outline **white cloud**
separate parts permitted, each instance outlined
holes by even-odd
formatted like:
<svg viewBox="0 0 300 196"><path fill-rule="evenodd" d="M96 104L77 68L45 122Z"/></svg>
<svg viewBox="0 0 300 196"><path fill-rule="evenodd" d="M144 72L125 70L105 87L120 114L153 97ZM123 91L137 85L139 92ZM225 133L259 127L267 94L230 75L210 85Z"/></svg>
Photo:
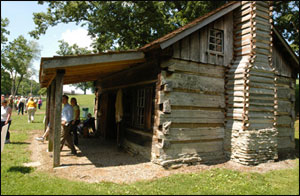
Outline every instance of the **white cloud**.
<svg viewBox="0 0 300 196"><path fill-rule="evenodd" d="M75 44L75 43L80 47L86 47L91 50L90 44L92 43L92 40L89 35L88 37L88 32L86 29L82 28L77 28L79 29L71 30L68 29L68 30L62 33L61 38L62 39L71 45Z"/></svg>

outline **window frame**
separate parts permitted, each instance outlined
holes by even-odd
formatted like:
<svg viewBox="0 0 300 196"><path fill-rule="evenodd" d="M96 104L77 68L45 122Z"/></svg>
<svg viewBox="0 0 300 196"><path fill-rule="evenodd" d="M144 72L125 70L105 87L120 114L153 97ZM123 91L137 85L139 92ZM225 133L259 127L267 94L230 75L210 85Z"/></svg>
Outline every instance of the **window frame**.
<svg viewBox="0 0 300 196"><path fill-rule="evenodd" d="M224 31L220 29L210 28L209 27L208 38L208 46L207 51L210 53L220 54L224 54ZM216 49L218 45L219 46L215 40L215 43L210 42L211 37L212 38L216 39L214 40L220 39L221 41L221 50L222 50L221 52L216 50L211 50L210 47L210 45L214 45L215 49ZM221 38L216 36L216 32L220 32L221 34ZM215 33L215 35L213 35L212 36L211 31L214 31Z"/></svg>

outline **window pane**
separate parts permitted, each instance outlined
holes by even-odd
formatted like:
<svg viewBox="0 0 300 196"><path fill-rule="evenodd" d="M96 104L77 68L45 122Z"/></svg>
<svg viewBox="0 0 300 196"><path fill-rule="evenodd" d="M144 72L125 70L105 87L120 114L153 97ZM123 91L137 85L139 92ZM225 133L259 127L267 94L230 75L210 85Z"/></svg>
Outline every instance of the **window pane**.
<svg viewBox="0 0 300 196"><path fill-rule="evenodd" d="M221 34L222 35L220 31L218 31L217 33L216 31L216 36L217 38L221 38Z"/></svg>
<svg viewBox="0 0 300 196"><path fill-rule="evenodd" d="M215 43L215 38L211 37L210 38L210 43Z"/></svg>
<svg viewBox="0 0 300 196"><path fill-rule="evenodd" d="M221 39L216 39L216 43L220 45L221 45Z"/></svg>
<svg viewBox="0 0 300 196"><path fill-rule="evenodd" d="M218 52L222 52L222 47L223 46L219 45L216 47Z"/></svg>
<svg viewBox="0 0 300 196"><path fill-rule="evenodd" d="M215 32L212 28L210 31L210 35L213 36L215 36Z"/></svg>
<svg viewBox="0 0 300 196"><path fill-rule="evenodd" d="M209 46L209 50L213 50L214 52L215 48L215 45L214 44L210 44Z"/></svg>

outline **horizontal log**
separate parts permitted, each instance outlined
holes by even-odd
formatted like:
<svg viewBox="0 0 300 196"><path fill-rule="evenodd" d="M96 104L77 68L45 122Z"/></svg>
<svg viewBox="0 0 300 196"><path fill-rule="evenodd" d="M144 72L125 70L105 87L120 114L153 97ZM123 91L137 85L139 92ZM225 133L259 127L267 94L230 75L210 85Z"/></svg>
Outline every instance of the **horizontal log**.
<svg viewBox="0 0 300 196"><path fill-rule="evenodd" d="M278 137L282 137L286 136L290 137L294 137L294 130L295 132L294 128L281 127L277 127L278 135Z"/></svg>
<svg viewBox="0 0 300 196"><path fill-rule="evenodd" d="M174 73L168 76L167 76L165 71L161 71L161 80L165 83L171 83L173 89L174 88L182 89L195 90L199 90L205 92L216 92L223 93L224 91L224 79L211 77L201 76L190 74L182 73L178 73L174 72Z"/></svg>
<svg viewBox="0 0 300 196"><path fill-rule="evenodd" d="M259 76L254 76L250 75L248 78L250 81L263 83L267 83L274 84L274 79L270 78L267 78Z"/></svg>
<svg viewBox="0 0 300 196"><path fill-rule="evenodd" d="M158 114L160 117L169 118L197 118L214 119L222 119L224 118L224 114L221 110L217 111L204 110L198 109L200 110L174 110L174 108L170 114L165 114L161 112Z"/></svg>
<svg viewBox="0 0 300 196"><path fill-rule="evenodd" d="M161 64L161 67L167 67L171 70L176 71L181 71L185 72L202 74L205 76L218 77L223 78L224 76L224 72L225 68L224 67L207 64L192 62L193 61L188 61L173 59L171 59L167 61L163 61Z"/></svg>
<svg viewBox="0 0 300 196"><path fill-rule="evenodd" d="M275 86L274 84L266 83L259 83L255 82L251 82L247 85L251 88L251 87L260 88L270 89L274 90Z"/></svg>
<svg viewBox="0 0 300 196"><path fill-rule="evenodd" d="M280 149L287 148L294 148L294 143L293 139L295 138L292 137L277 137L277 138L278 147L276 147Z"/></svg>
<svg viewBox="0 0 300 196"><path fill-rule="evenodd" d="M277 125L290 125L293 120L290 116L277 116L276 119Z"/></svg>
<svg viewBox="0 0 300 196"><path fill-rule="evenodd" d="M159 104L168 99L170 100L171 107L172 105L179 106L192 106L205 107L224 108L225 106L225 101L224 96L220 95L211 95L200 93L196 93L176 92L168 92L170 93L159 92Z"/></svg>
<svg viewBox="0 0 300 196"><path fill-rule="evenodd" d="M290 101L286 101L278 100L278 106L277 111L280 112L285 112L290 113L294 108L292 107L292 103Z"/></svg>
<svg viewBox="0 0 300 196"><path fill-rule="evenodd" d="M167 122L185 123L223 123L224 121L224 117L222 118L216 118L212 119L208 118L203 118L189 117L191 118L176 117L160 116L159 119L159 125L161 125Z"/></svg>
<svg viewBox="0 0 300 196"><path fill-rule="evenodd" d="M173 141L177 141L196 140L203 140L216 139L220 139L224 138L224 128L222 127L209 127L207 128L203 127L199 128L171 128L170 131L170 135L164 137L168 140Z"/></svg>
<svg viewBox="0 0 300 196"><path fill-rule="evenodd" d="M265 112L274 112L274 107L270 107L270 106L268 107L255 105L254 107L254 105L250 105L248 108L249 111Z"/></svg>
<svg viewBox="0 0 300 196"><path fill-rule="evenodd" d="M175 156L179 154L194 154L203 152L207 152L222 151L223 145L223 141L221 140L218 141L204 142L187 143L183 143L171 144L169 148L165 150L165 153L171 156Z"/></svg>
<svg viewBox="0 0 300 196"><path fill-rule="evenodd" d="M277 91L277 98L284 99L289 99L292 97L290 96L295 96L295 91L289 88L285 87L278 86L276 87Z"/></svg>
<svg viewBox="0 0 300 196"><path fill-rule="evenodd" d="M261 94L266 95L264 94L269 95L274 95L274 90L270 89L256 88L252 87L252 89L251 87L249 91L251 95L253 93L257 94Z"/></svg>

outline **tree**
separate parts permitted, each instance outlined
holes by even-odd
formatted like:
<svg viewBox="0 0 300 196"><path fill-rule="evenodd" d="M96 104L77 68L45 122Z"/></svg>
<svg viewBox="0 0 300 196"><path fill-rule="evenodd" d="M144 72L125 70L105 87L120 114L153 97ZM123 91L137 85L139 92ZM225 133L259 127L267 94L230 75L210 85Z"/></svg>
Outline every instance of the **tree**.
<svg viewBox="0 0 300 196"><path fill-rule="evenodd" d="M9 35L11 33L4 27L7 27L9 23L9 20L6 18L2 19L1 17L1 45L6 43L8 40L5 34Z"/></svg>
<svg viewBox="0 0 300 196"><path fill-rule="evenodd" d="M31 31L30 35L37 39L40 35L45 34L48 27L56 25L60 23L64 23L77 22L75 24L88 25L88 32L95 40L92 45L94 49L96 49L100 52L108 50L133 49L140 47L156 39L206 13L224 4L226 1L137 1L39 1L39 4L48 3L48 12L34 13L34 22L36 26L35 30Z"/></svg>
<svg viewBox="0 0 300 196"><path fill-rule="evenodd" d="M66 42L62 40L59 40L60 45L59 46L59 51L56 52L57 54L62 56L69 55L87 54L91 54L93 52L89 50L88 51L87 47L83 48L80 47L76 44L74 44L71 46ZM81 82L79 83L73 84L71 85L75 86L77 90L78 88L84 91L84 94L86 94L86 91L91 88L93 89L94 87L93 82Z"/></svg>
<svg viewBox="0 0 300 196"><path fill-rule="evenodd" d="M40 50L37 43L33 41L27 41L23 36L19 36L19 37L10 42L4 47L3 52L1 59L1 69L2 69L10 74L11 88L11 94L15 96L17 92L21 82L24 78L25 77L29 77L37 71L32 68L32 63L34 59L38 58L40 53Z"/></svg>
<svg viewBox="0 0 300 196"><path fill-rule="evenodd" d="M278 29L285 39L289 41L292 48L299 56L299 1L275 1L274 4L274 15L273 13L274 19L274 25L279 28Z"/></svg>

